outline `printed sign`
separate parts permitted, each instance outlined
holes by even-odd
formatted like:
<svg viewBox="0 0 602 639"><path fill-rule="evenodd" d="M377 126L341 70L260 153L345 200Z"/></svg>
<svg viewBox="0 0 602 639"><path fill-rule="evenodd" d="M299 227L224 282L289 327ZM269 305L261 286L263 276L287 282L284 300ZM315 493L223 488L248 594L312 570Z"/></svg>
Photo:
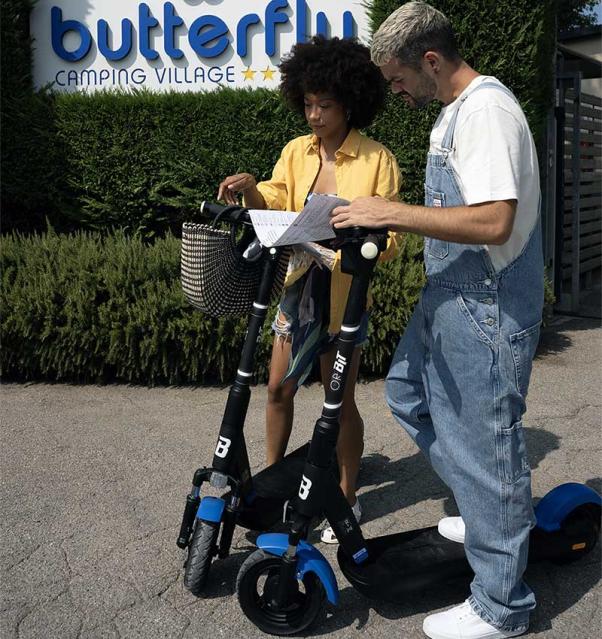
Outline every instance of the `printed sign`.
<svg viewBox="0 0 602 639"><path fill-rule="evenodd" d="M211 90L219 86L276 88L279 82L278 64L296 42L302 42L318 33L328 36L357 37L366 43L368 35L368 18L363 0L248 0L196 0L135 2L131 0L39 0L34 6L31 17L31 34L34 40L34 82L37 89L50 84L57 91L92 91L114 88L188 91Z"/></svg>

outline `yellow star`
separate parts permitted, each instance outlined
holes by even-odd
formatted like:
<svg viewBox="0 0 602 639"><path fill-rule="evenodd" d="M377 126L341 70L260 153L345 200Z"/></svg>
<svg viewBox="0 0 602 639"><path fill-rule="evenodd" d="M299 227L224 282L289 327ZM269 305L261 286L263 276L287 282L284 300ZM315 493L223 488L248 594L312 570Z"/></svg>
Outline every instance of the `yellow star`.
<svg viewBox="0 0 602 639"><path fill-rule="evenodd" d="M257 71L253 71L250 67L246 67L248 68L242 72L244 76L245 81L248 80L254 80L254 76L256 72Z"/></svg>
<svg viewBox="0 0 602 639"><path fill-rule="evenodd" d="M276 71L270 69L269 64L266 69L261 71L262 74L263 72L263 79L266 80L272 80L274 79L274 75Z"/></svg>

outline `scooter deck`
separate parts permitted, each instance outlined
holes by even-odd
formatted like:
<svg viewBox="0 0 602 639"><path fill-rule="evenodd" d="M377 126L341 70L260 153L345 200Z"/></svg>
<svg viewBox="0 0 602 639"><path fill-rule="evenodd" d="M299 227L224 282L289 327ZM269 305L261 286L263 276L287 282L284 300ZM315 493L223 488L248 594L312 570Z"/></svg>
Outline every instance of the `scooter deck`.
<svg viewBox="0 0 602 639"><path fill-rule="evenodd" d="M399 603L410 593L427 589L445 582L471 578L473 573L466 558L463 544L451 541L441 536L436 526L369 539L366 544L369 556L365 562L357 564L339 547L337 558L343 574L366 597ZM600 529L599 510L584 507L575 512L560 530L548 532L536 526L531 532L529 540L529 564L545 560L564 562L575 561L592 550L597 543Z"/></svg>
<svg viewBox="0 0 602 639"><path fill-rule="evenodd" d="M259 496L265 498L270 497L282 500L288 499L297 492L299 485L302 472L309 450L309 441L307 443L291 452L278 462L264 469L252 477L253 485L255 493Z"/></svg>
<svg viewBox="0 0 602 639"><path fill-rule="evenodd" d="M369 555L368 559L361 564L357 564L339 547L337 557L342 572L354 587L366 597L392 602L401 602L411 593L425 589L433 584L463 577L469 577L472 573L464 552L463 544L450 541L441 536L435 527L403 532L367 540L366 545Z"/></svg>
<svg viewBox="0 0 602 639"><path fill-rule="evenodd" d="M309 442L290 453L277 463L264 469L252 477L253 491L251 496L247 498L238 517L237 522L240 526L253 530L260 531L268 530L283 519L283 510L285 502L291 499L297 494L303 470L309 450Z"/></svg>

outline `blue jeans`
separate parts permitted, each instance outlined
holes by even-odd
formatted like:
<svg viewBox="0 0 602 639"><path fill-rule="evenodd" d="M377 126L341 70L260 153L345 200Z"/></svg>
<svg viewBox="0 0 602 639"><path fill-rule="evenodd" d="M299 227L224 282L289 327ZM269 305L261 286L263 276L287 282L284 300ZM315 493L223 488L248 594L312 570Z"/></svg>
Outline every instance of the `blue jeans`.
<svg viewBox="0 0 602 639"><path fill-rule="evenodd" d="M386 383L387 399L396 419L408 431L452 492L466 525L465 552L475 575L471 588L470 606L481 618L503 631L526 630L536 597L522 578L527 563L529 533L534 524L528 464L522 422L533 358L538 340L543 300L543 259L539 221L518 257L498 272L494 269L486 246L461 244L435 238L425 238L425 264L428 281L406 331L398 345ZM490 90L510 92L496 83L483 82L457 104L441 144L442 152L428 154L425 184L425 205L433 211L465 205L457 175L449 162L455 152L455 126L461 106L475 91ZM483 162L496 162L496 157L482 157Z"/></svg>
<svg viewBox="0 0 602 639"><path fill-rule="evenodd" d="M395 353L386 382L386 397L394 416L416 442L437 473L453 492L461 514L467 524L465 546L467 557L475 573L472 589L471 605L479 615L494 626L510 631L528 627L528 610L534 607L533 594L522 579L527 560L529 530L535 523L531 500L530 478L521 419L533 355L539 333L539 323L526 330L507 336L498 326L489 327L480 315L489 312L491 293L477 290L471 291L427 285Z"/></svg>

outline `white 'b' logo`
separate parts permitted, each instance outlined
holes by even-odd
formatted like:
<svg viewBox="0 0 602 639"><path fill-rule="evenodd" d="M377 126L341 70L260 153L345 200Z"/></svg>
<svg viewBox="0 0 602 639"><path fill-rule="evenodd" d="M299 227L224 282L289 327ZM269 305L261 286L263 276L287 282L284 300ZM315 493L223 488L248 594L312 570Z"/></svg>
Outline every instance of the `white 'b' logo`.
<svg viewBox="0 0 602 639"><path fill-rule="evenodd" d="M218 444L215 451L215 455L221 458L225 458L227 456L229 448L231 444L231 440L223 436L219 436Z"/></svg>
<svg viewBox="0 0 602 639"><path fill-rule="evenodd" d="M306 500L309 495L309 492L311 488L312 484L311 480L310 480L303 474L301 485L299 491L299 496L301 500Z"/></svg>

